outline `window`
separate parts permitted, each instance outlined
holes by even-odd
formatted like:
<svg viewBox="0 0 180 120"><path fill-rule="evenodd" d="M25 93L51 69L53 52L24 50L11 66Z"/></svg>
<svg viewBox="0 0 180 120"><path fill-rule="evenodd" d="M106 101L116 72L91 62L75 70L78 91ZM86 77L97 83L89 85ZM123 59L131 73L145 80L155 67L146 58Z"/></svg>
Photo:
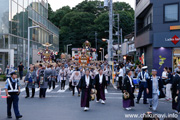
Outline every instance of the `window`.
<svg viewBox="0 0 180 120"><path fill-rule="evenodd" d="M179 12L178 14L179 8L179 4L168 4L170 5L165 5L164 8L164 22L178 22L179 20Z"/></svg>

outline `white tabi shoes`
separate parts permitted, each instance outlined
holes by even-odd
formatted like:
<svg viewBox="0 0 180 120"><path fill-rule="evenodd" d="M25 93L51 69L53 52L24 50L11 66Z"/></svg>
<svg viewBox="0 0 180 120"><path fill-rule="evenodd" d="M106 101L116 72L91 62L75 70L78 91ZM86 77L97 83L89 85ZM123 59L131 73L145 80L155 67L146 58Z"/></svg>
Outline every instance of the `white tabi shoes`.
<svg viewBox="0 0 180 120"><path fill-rule="evenodd" d="M133 108L125 108L127 111L128 109L128 111L132 109Z"/></svg>
<svg viewBox="0 0 180 120"><path fill-rule="evenodd" d="M105 104L105 101L102 100L101 103L104 104Z"/></svg>
<svg viewBox="0 0 180 120"><path fill-rule="evenodd" d="M86 107L85 106L84 111L88 111L89 109L90 108Z"/></svg>

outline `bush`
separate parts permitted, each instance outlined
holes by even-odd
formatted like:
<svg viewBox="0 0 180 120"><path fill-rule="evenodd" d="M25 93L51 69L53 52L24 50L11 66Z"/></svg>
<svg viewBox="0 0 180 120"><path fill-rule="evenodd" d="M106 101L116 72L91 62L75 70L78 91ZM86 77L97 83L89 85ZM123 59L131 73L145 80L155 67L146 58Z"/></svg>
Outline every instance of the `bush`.
<svg viewBox="0 0 180 120"><path fill-rule="evenodd" d="M0 81L5 81L6 79L6 75L0 75Z"/></svg>

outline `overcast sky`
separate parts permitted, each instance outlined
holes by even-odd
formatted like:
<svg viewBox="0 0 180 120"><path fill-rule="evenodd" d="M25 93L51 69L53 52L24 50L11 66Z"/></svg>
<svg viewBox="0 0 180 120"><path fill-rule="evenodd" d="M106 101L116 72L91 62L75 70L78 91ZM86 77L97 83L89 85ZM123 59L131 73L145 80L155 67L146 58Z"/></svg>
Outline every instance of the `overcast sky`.
<svg viewBox="0 0 180 120"><path fill-rule="evenodd" d="M79 3L85 0L48 0L48 2L49 2L51 6L54 11L62 7L62 6L66 6L69 5L70 7L74 7L75 6ZM126 2L128 3L133 7L131 8L135 8L135 0L113 0L113 2L119 1L122 2ZM104 0L100 0L102 1Z"/></svg>

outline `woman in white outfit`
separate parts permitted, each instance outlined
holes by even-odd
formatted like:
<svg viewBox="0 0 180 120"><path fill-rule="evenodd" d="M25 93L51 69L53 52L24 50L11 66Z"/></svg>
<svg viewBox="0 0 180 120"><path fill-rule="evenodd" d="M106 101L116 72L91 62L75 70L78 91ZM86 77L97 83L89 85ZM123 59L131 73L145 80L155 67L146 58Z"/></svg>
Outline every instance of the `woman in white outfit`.
<svg viewBox="0 0 180 120"><path fill-rule="evenodd" d="M78 92L78 96L80 96L80 92L78 86L78 84L81 78L81 74L79 70L78 72L78 67L76 67L74 72L72 74L70 78L70 81L72 84L73 95L72 93L73 97L75 94L75 86Z"/></svg>

